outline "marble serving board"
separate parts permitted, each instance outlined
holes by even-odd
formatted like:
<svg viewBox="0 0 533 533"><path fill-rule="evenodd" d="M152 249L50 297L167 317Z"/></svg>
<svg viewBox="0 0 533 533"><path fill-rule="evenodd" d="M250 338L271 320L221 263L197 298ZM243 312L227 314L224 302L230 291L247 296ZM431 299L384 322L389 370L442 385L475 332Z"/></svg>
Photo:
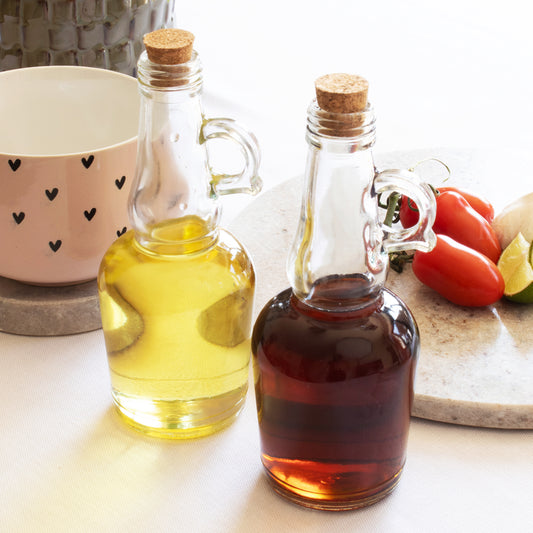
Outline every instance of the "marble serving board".
<svg viewBox="0 0 533 533"><path fill-rule="evenodd" d="M494 305L483 308L468 308L453 305L419 282L408 267L401 275L391 270L386 284L405 301L417 320L421 336L421 349L415 388L414 416L437 421L482 427L533 430L533 305L514 304L503 300ZM230 229L245 245L252 255L257 273L255 316L270 298L288 286L284 264L295 232L301 202L302 178L297 176L262 194L231 223ZM497 212L515 198L533 190L533 158L527 154L499 151L436 149L374 155L377 168L409 168L427 158L437 157L449 167L451 175L446 184L466 187L482 193L492 201ZM446 174L443 167L429 163L417 167L425 180L439 185Z"/></svg>

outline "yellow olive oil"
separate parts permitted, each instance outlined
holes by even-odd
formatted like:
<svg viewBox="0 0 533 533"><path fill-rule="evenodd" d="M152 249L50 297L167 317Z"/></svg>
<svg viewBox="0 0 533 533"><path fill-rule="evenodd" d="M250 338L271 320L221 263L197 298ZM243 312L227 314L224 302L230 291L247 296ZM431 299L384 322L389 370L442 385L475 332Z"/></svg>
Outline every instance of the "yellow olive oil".
<svg viewBox="0 0 533 533"><path fill-rule="evenodd" d="M133 229L121 236L108 250L102 262L98 279L102 320L111 377L113 399L120 413L128 423L146 434L172 438L191 438L207 435L231 423L242 408L247 390L250 349L250 337L255 279L252 263L240 243L227 231L219 229L215 235L209 235L202 220L197 217L185 217L157 225L152 231L153 240L149 247L138 244Z"/></svg>

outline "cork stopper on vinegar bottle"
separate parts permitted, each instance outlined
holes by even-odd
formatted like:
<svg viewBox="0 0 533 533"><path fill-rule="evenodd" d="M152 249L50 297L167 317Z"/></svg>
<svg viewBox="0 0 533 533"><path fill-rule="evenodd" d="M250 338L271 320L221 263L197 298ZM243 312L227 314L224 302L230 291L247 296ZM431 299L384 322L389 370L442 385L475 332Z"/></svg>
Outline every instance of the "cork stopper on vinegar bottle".
<svg viewBox="0 0 533 533"><path fill-rule="evenodd" d="M149 60L156 64L165 65L175 65L185 63L191 59L193 49L194 35L186 30L178 29L160 29L145 35L143 40Z"/></svg>
<svg viewBox="0 0 533 533"><path fill-rule="evenodd" d="M324 75L318 78L315 83L317 103L322 110L333 113L355 113L363 111L367 105L368 81L361 76L341 73Z"/></svg>

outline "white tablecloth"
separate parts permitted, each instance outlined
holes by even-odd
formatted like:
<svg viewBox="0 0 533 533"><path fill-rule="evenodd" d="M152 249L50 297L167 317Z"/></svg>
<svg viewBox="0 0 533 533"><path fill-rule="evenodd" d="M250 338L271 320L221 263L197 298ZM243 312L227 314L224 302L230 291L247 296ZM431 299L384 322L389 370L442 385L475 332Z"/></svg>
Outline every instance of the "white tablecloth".
<svg viewBox="0 0 533 533"><path fill-rule="evenodd" d="M243 413L231 427L210 437L195 441L173 442L147 438L126 427L113 411L102 332L98 331L74 336L38 338L0 334L0 531L11 532L304 532L527 532L533 528L533 432L493 430L449 425L413 419L406 468L396 492L375 506L356 512L327 513L303 509L283 501L268 487L260 462L254 397L250 393ZM303 171L307 147L304 140L306 109L313 95L313 80L324 73L346 71L359 73L370 81L370 98L379 116L376 152L444 146L469 147L515 147L530 151L533 144L533 44L527 0L481 1L374 0L366 3L344 0L293 2L214 1L178 3L176 25L193 31L204 66L205 106L208 116L226 115L246 123L257 136L263 149L262 175L267 189ZM250 200L227 198L226 221Z"/></svg>

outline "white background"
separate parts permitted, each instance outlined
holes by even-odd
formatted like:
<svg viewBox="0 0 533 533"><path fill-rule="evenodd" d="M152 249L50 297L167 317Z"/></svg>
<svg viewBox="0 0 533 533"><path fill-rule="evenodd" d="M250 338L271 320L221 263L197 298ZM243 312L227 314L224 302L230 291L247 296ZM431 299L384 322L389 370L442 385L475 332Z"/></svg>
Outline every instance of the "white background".
<svg viewBox="0 0 533 533"><path fill-rule="evenodd" d="M336 514L305 510L281 500L268 487L260 463L254 399L250 393L242 416L228 430L199 441L172 442L146 438L125 427L112 410L105 352L101 331L58 338L34 338L0 334L0 531L13 532L321 532L527 532L533 527L533 433L529 431L503 431L455 426L413 419L406 468L397 490L383 502L362 511ZM267 188L303 172L306 149L304 138L306 109L313 95L313 79L328 72L356 72L370 80L370 97L379 118L376 151L445 147L531 150L533 142L533 36L527 2L394 0L305 2L235 0L178 2L176 26L193 31L204 66L205 106L208 116L227 115L247 124L261 142L263 157L261 174ZM246 201L228 199L227 216L233 216Z"/></svg>

